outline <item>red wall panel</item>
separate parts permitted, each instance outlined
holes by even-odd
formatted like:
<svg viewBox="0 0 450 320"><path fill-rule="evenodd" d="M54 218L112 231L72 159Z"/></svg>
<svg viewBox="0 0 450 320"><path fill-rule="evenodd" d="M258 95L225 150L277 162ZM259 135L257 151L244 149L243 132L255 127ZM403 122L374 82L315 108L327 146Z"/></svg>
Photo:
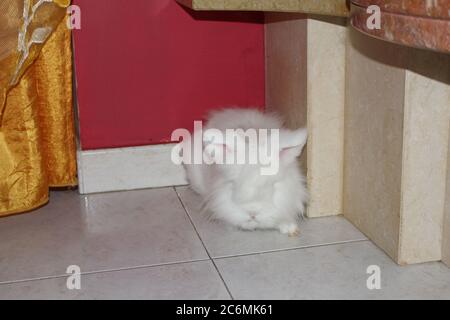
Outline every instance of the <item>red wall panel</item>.
<svg viewBox="0 0 450 320"><path fill-rule="evenodd" d="M245 106L264 106L264 40L263 17L260 13L200 13L185 9L173 0L77 0L73 3L80 6L82 15L81 30L74 30L74 41L81 142L83 150L102 148L143 145L169 141L172 131L177 128L192 128L193 120L202 119L207 110L232 105Z"/></svg>

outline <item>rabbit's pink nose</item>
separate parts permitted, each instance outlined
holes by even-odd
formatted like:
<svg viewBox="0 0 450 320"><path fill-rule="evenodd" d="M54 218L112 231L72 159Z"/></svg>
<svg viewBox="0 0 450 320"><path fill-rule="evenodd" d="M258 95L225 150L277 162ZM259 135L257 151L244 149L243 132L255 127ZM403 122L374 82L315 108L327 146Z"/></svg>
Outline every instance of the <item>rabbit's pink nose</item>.
<svg viewBox="0 0 450 320"><path fill-rule="evenodd" d="M256 213L251 212L250 215L251 219L255 219L256 217Z"/></svg>

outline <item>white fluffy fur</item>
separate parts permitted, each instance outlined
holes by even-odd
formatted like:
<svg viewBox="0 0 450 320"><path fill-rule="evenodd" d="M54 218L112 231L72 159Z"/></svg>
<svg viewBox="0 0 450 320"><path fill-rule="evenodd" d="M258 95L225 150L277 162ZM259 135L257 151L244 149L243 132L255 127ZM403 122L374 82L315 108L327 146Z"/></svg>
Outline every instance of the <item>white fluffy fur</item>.
<svg viewBox="0 0 450 320"><path fill-rule="evenodd" d="M278 117L274 114L263 113L255 109L226 109L211 113L204 129L215 128L220 130L240 128L246 130L250 128L261 129L280 129L280 166L277 175L261 175L259 164L245 164L241 165L217 164L208 165L204 164L185 165L188 180L192 189L202 196L207 209L212 213L212 217L246 230L263 229L276 229L285 234L294 235L298 233L298 225L299 217L303 214L308 196L303 176L299 167L297 160L306 142L306 129L290 130L283 128L282 123ZM201 133L194 132L194 136Z"/></svg>

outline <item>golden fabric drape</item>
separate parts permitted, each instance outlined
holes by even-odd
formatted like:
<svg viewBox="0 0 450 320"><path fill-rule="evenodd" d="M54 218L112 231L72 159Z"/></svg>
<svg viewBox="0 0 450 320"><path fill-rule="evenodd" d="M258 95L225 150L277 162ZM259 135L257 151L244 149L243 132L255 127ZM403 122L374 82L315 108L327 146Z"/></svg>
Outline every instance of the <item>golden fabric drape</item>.
<svg viewBox="0 0 450 320"><path fill-rule="evenodd" d="M65 22L66 8L69 4L68 0L45 1L41 0L1 0L0 9L0 216L31 210L48 202L48 187L73 186L77 184L76 171L76 150L72 103L72 70L71 33ZM28 26L27 32L23 32L26 8L30 13L33 6L36 10ZM19 50L21 41L19 33L25 34L23 43L28 44L29 50Z"/></svg>

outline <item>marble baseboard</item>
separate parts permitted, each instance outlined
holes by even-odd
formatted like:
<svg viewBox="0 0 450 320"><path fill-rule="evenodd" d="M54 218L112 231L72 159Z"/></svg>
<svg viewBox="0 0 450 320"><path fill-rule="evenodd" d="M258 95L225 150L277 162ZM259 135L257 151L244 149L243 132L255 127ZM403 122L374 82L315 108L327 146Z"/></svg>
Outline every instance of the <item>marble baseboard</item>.
<svg viewBox="0 0 450 320"><path fill-rule="evenodd" d="M171 160L171 153L173 144L158 145L94 150L88 151L77 151L78 165L79 191L82 194L150 188L187 184L183 167L174 164Z"/></svg>

